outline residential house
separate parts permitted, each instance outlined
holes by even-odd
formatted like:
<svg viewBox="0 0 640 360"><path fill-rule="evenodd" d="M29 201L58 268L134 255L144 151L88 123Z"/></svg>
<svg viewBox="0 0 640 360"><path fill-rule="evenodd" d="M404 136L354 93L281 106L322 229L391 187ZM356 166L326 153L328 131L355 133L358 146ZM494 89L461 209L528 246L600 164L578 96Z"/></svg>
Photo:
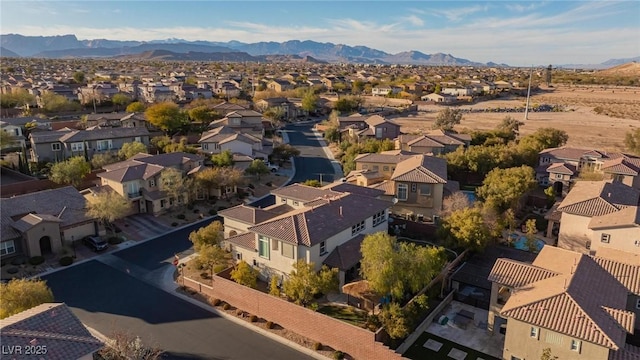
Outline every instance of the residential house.
<svg viewBox="0 0 640 360"><path fill-rule="evenodd" d="M89 104L93 102L99 103L111 100L115 94L119 93L118 86L109 82L97 82L99 83L88 84L84 87L78 89L77 99L83 104Z"/></svg>
<svg viewBox="0 0 640 360"><path fill-rule="evenodd" d="M473 89L470 87L444 87L441 92L443 94L459 97L472 96L473 94Z"/></svg>
<svg viewBox="0 0 640 360"><path fill-rule="evenodd" d="M403 90L403 88L398 86L376 86L372 88L372 95L375 96L382 96L395 95L399 93Z"/></svg>
<svg viewBox="0 0 640 360"><path fill-rule="evenodd" d="M450 95L446 94L442 94L432 93L422 96L421 99L423 101L429 101L437 103L455 103L457 100L457 96Z"/></svg>
<svg viewBox="0 0 640 360"><path fill-rule="evenodd" d="M444 186L447 182L447 173L446 160L431 156L412 154L383 153L377 154L360 154L355 158L356 169L347 175L346 180L347 182L384 191L382 199L398 199L392 208L392 213L404 216L415 216L419 219L433 219L433 216L438 214L442 208Z"/></svg>
<svg viewBox="0 0 640 360"><path fill-rule="evenodd" d="M51 125L50 121L35 117L20 117L18 118L4 118L0 119L0 130L10 134L16 142L15 147L25 148L26 144L26 140L25 136L27 128L38 130L51 130Z"/></svg>
<svg viewBox="0 0 640 360"><path fill-rule="evenodd" d="M640 189L640 158L625 155L617 158L605 160L601 167L601 171L610 179L616 182L620 182L637 189Z"/></svg>
<svg viewBox="0 0 640 360"><path fill-rule="evenodd" d="M281 97L271 98L258 100L255 104L257 109L263 112L269 108L281 108L284 114L283 120L289 121L297 119L299 116L303 116L304 112L300 109L296 107L294 103L290 102L287 98Z"/></svg>
<svg viewBox="0 0 640 360"><path fill-rule="evenodd" d="M287 80L281 79L274 79L267 83L267 88L271 90L273 90L277 92L283 92L288 90L292 90L295 86Z"/></svg>
<svg viewBox="0 0 640 360"><path fill-rule="evenodd" d="M346 244L352 248L358 248L353 244L363 240L357 236L387 230L388 209L392 202L361 194L316 188L298 184L294 184L271 192L275 197L275 205L260 209L242 205L220 211L219 215L224 218L226 241L236 260L244 260L259 270L262 278L268 278L274 276L281 278L288 275L293 269L293 264L299 260L315 264L317 271L329 259L330 265L339 265L333 261L336 256L331 254L338 248ZM353 273L356 264L348 261L349 269L340 269L341 284L345 283L346 273Z"/></svg>
<svg viewBox="0 0 640 360"><path fill-rule="evenodd" d="M130 201L132 205L131 213L150 213L157 215L174 206L186 203L189 197L188 191L175 199L161 189L161 180L162 172L169 167L181 171L183 178L197 171L203 166L203 157L187 153L177 152L171 153L154 155L144 154L139 154L128 160L103 166L105 172L99 173L100 186L87 189L83 193L89 201L101 191L114 191Z"/></svg>
<svg viewBox="0 0 640 360"><path fill-rule="evenodd" d="M263 153L262 139L247 133L239 132L228 126L223 126L204 132L198 141L203 152L209 154L217 154L228 150L235 154L240 154L255 157L261 157L266 158L268 154Z"/></svg>
<svg viewBox="0 0 640 360"><path fill-rule="evenodd" d="M70 245L86 236L98 234L98 226L96 220L86 215L86 205L84 197L72 186L42 191L0 199L1 238L0 247L0 254L2 258L22 255L30 257L35 256L44 256L59 253L65 245Z"/></svg>
<svg viewBox="0 0 640 360"><path fill-rule="evenodd" d="M52 359L65 359L92 360L97 351L104 347L104 343L95 337L76 316L65 303L43 303L32 308L0 320L0 340L3 350L2 354L8 358L39 358L39 355ZM13 350L13 354L9 353Z"/></svg>
<svg viewBox="0 0 640 360"><path fill-rule="evenodd" d="M247 108L241 105L233 103L225 102L221 103L213 106L212 109L213 110L219 113L223 116L225 116L230 113L235 111L244 110L248 110Z"/></svg>
<svg viewBox="0 0 640 360"><path fill-rule="evenodd" d="M394 139L400 135L400 125L379 115L373 115L371 116L352 116L339 118L338 121L340 127L341 133L346 133L355 138L372 138L380 140L385 139Z"/></svg>
<svg viewBox="0 0 640 360"><path fill-rule="evenodd" d="M97 128L90 130L72 130L32 132L29 137L31 144L31 157L32 161L47 161L51 162L62 161L75 156L83 156L90 160L94 154L108 152L114 152L119 150L126 143L135 142L139 142L149 146L149 131L144 127L136 127L134 128Z"/></svg>
<svg viewBox="0 0 640 360"><path fill-rule="evenodd" d="M396 141L396 148L402 150L422 154L428 154L439 155L454 151L461 146L466 148L470 145L471 137L469 134L461 134L435 129L427 132L421 135L417 134L403 134L399 135Z"/></svg>
<svg viewBox="0 0 640 360"><path fill-rule="evenodd" d="M238 110L230 112L222 119L212 121L209 125L210 130L211 129L222 126L227 126L241 132L248 132L255 136L263 137L264 133L264 128L263 121L266 121L259 112L252 110L243 109L245 110Z"/></svg>
<svg viewBox="0 0 640 360"><path fill-rule="evenodd" d="M550 349L552 355L560 359L588 359L593 360L636 359L640 353L638 332L640 328L640 263L631 264L611 259L590 256L550 246L545 245L531 265L510 259L498 259L489 276L492 286L490 310L488 317L488 330L497 335L506 332L503 359L536 359L541 357L544 349Z"/></svg>
<svg viewBox="0 0 640 360"><path fill-rule="evenodd" d="M631 187L619 182L603 181L578 181L559 205L556 211L561 212L558 242L559 247L582 253L598 254L599 249L606 248L619 250L640 255L640 190Z"/></svg>

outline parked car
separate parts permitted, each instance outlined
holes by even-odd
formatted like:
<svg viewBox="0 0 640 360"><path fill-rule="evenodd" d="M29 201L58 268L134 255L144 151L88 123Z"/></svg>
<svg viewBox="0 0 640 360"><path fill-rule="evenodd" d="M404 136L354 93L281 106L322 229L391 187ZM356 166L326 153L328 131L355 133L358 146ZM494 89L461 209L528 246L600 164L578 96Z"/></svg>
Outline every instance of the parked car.
<svg viewBox="0 0 640 360"><path fill-rule="evenodd" d="M102 251L107 249L108 247L108 243L104 240L101 238L97 236L88 236L83 239L84 243L95 251Z"/></svg>
<svg viewBox="0 0 640 360"><path fill-rule="evenodd" d="M279 168L278 166L267 161L265 161L266 166L268 167L271 172L276 172L280 169Z"/></svg>

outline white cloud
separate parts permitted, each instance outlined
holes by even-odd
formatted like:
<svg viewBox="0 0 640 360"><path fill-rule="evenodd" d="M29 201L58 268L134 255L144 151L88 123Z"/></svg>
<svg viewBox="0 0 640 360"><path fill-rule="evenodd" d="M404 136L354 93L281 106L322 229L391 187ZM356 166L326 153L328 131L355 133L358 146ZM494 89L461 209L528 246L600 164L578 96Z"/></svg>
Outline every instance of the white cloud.
<svg viewBox="0 0 640 360"><path fill-rule="evenodd" d="M428 10L427 13L446 18L450 21L454 22L458 22L462 20L469 15L479 12L488 10L488 5L475 5L473 6L460 8L448 9L447 10L435 9Z"/></svg>
<svg viewBox="0 0 640 360"><path fill-rule="evenodd" d="M533 3L526 5L522 3L507 3L505 6L507 9L513 12L517 12L519 13L532 11L546 5L546 2L542 1L541 2Z"/></svg>
<svg viewBox="0 0 640 360"><path fill-rule="evenodd" d="M424 21L422 19L415 15L411 15L400 19L407 22L409 22L408 23L418 27L420 27L424 25Z"/></svg>

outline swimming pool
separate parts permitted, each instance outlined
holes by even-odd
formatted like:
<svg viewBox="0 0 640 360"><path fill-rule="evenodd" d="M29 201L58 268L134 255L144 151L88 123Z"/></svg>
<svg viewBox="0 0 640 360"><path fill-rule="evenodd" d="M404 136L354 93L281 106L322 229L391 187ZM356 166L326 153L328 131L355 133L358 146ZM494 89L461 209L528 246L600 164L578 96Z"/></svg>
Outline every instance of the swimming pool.
<svg viewBox="0 0 640 360"><path fill-rule="evenodd" d="M469 201L473 204L476 200L476 198L475 191L462 190L461 192L465 194L468 197Z"/></svg>
<svg viewBox="0 0 640 360"><path fill-rule="evenodd" d="M527 244L527 240L526 236L517 233L513 233L508 236L511 238L514 248L521 250L527 251L531 251ZM540 239L535 239L535 249L533 249L533 252L540 252L540 251L546 243Z"/></svg>

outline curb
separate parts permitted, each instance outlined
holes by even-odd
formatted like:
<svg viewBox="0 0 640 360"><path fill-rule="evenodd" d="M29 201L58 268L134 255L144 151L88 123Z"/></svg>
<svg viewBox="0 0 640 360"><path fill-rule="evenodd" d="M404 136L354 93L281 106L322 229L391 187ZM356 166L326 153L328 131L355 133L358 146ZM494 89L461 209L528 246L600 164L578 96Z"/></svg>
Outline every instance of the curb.
<svg viewBox="0 0 640 360"><path fill-rule="evenodd" d="M304 354L319 360L324 360L331 359L303 346L272 333L257 326L252 325L244 320L239 319L235 316L227 314L226 312L217 310L213 307L202 302L180 293L176 290L180 287L175 281L171 281L174 286L173 292L165 288L161 289L180 298L214 314L257 333L279 343L280 343Z"/></svg>

